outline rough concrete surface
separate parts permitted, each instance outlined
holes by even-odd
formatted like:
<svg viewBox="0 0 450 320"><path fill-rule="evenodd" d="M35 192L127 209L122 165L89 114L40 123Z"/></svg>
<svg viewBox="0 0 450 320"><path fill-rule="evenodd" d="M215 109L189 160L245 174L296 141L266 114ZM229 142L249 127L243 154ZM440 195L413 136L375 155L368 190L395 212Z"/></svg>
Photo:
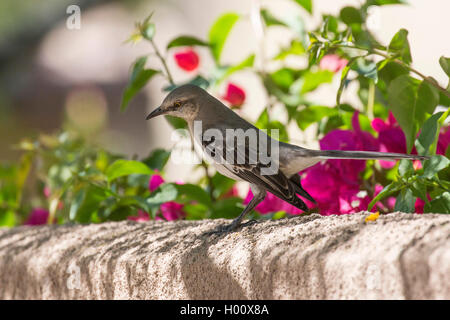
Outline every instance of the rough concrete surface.
<svg viewBox="0 0 450 320"><path fill-rule="evenodd" d="M262 221L240 231L222 236L208 236L204 233L227 221L219 220L167 222L155 221L141 223L129 221L99 224L27 227L0 230L0 299L450 299L450 215L424 215L396 213L382 216L376 221L364 223L365 214L361 214L322 217L318 215L302 216L274 221Z"/></svg>

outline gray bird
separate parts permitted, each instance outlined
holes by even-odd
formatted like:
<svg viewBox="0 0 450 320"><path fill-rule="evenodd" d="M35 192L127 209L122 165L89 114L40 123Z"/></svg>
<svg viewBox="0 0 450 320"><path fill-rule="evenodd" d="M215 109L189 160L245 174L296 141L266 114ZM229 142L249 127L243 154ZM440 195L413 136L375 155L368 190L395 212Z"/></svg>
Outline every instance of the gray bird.
<svg viewBox="0 0 450 320"><path fill-rule="evenodd" d="M220 228L219 232L228 232L237 228L247 213L254 209L265 198L267 191L294 206L304 211L308 210L307 205L297 196L299 195L315 203L315 201L301 186L299 172L325 159L358 159L363 160L374 159L395 160L400 159L423 160L427 157L416 155L363 151L321 150L313 150L275 140L242 118L221 102L200 87L188 84L178 87L168 94L161 105L147 116L147 120L160 115L169 115L181 118L187 122L192 141L196 147L196 151L202 152L213 164L219 173L235 180L243 180L249 182L254 197L248 204L240 215L228 225ZM244 140L238 135L228 139L227 133L232 132L255 132L257 137L257 143L250 143L251 134L244 136Z"/></svg>

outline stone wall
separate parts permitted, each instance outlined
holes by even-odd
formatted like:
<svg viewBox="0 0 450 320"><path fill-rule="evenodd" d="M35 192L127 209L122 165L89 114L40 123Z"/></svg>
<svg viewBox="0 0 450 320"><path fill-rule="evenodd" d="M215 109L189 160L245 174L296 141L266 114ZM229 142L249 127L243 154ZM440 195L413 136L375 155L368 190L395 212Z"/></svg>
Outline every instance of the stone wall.
<svg viewBox="0 0 450 320"><path fill-rule="evenodd" d="M167 222L157 221L139 223L130 221L104 224L28 227L0 230L0 299L450 299L450 215L424 215L396 213L382 216L376 221L365 223L364 219L368 214L360 214L322 217L318 215L302 216L274 221L262 221L238 232L222 236L209 236L204 233L227 221L219 220Z"/></svg>

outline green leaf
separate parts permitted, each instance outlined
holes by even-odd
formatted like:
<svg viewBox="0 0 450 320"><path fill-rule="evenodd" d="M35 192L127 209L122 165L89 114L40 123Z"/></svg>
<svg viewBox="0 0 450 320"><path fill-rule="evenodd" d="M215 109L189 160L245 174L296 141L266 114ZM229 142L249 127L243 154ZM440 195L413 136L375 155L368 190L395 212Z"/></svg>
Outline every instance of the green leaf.
<svg viewBox="0 0 450 320"><path fill-rule="evenodd" d="M83 185L76 195L72 203L69 214L70 219L82 223L87 223L91 221L92 214L98 210L100 206L102 201L107 197L107 192L103 189L96 186L91 185L87 186Z"/></svg>
<svg viewBox="0 0 450 320"><path fill-rule="evenodd" d="M11 227L15 226L16 222L16 218L14 212L14 211L1 208L0 209L0 227Z"/></svg>
<svg viewBox="0 0 450 320"><path fill-rule="evenodd" d="M439 196L434 199L425 205L424 210L424 212L429 213L442 213L449 214L450 212L450 192L444 192Z"/></svg>
<svg viewBox="0 0 450 320"><path fill-rule="evenodd" d="M213 56L215 60L219 63L222 50L227 38L230 31L239 18L239 15L235 13L227 13L220 16L216 21L211 28L209 32L209 40L212 51Z"/></svg>
<svg viewBox="0 0 450 320"><path fill-rule="evenodd" d="M402 159L399 164L398 171L399 175L402 177L407 177L411 176L414 172L412 161L407 159Z"/></svg>
<svg viewBox="0 0 450 320"><path fill-rule="evenodd" d="M368 61L361 57L360 57L356 59L356 64L353 64L353 65L352 69L356 71L361 75L367 78L374 80L375 83L377 83L378 79L377 66L374 62Z"/></svg>
<svg viewBox="0 0 450 320"><path fill-rule="evenodd" d="M159 71L151 69L144 69L145 64L148 57L141 57L134 64L130 80L123 93L122 98L120 109L122 112L126 110L131 100L147 83L153 76L159 73Z"/></svg>
<svg viewBox="0 0 450 320"><path fill-rule="evenodd" d="M175 185L173 184L164 184L161 186L151 194L149 198L146 199L147 204L151 206L159 206L160 204L175 200L176 199L178 195L178 191Z"/></svg>
<svg viewBox="0 0 450 320"><path fill-rule="evenodd" d="M166 115L165 118L174 129L183 129L187 128L187 122L183 119L176 117L168 115Z"/></svg>
<svg viewBox="0 0 450 320"><path fill-rule="evenodd" d="M416 109L416 113L420 113L421 117L424 118L425 116L425 112L430 113L428 114L433 114L434 111L439 102L439 93L437 89L428 82L424 80L419 86L417 94Z"/></svg>
<svg viewBox="0 0 450 320"><path fill-rule="evenodd" d="M334 73L328 70L319 70L315 72L309 72L311 71L306 72L301 80L303 81L303 85L301 87L301 93L303 94L314 90L319 86L324 83L331 83L333 78Z"/></svg>
<svg viewBox="0 0 450 320"><path fill-rule="evenodd" d="M186 220L199 220L207 218L207 213L208 215L209 208L202 204L199 203L195 204L186 204L183 206L183 210L186 214Z"/></svg>
<svg viewBox="0 0 450 320"><path fill-rule="evenodd" d="M312 14L313 7L312 4L312 0L293 0L301 6L308 12L311 14Z"/></svg>
<svg viewBox="0 0 450 320"><path fill-rule="evenodd" d="M242 199L237 197L230 197L232 198L227 198L216 201L213 205L212 210L211 218L235 218L243 211Z"/></svg>
<svg viewBox="0 0 450 320"><path fill-rule="evenodd" d="M106 171L106 175L109 182L120 177L126 176L132 174L144 174L149 175L154 173L147 165L141 162L132 160L125 160L121 159L117 160L108 167Z"/></svg>
<svg viewBox="0 0 450 320"><path fill-rule="evenodd" d="M22 198L22 194L24 190L24 186L29 175L31 167L34 157L34 153L32 152L28 152L21 156L19 165L17 169L16 177L15 181L17 189L16 202L17 206L19 206Z"/></svg>
<svg viewBox="0 0 450 320"><path fill-rule="evenodd" d="M150 212L151 209L146 201L147 200L142 197L138 196L126 196L118 199L118 200L115 204L116 208L121 206L125 207L134 206L145 211L146 212Z"/></svg>
<svg viewBox="0 0 450 320"><path fill-rule="evenodd" d="M336 98L336 102L337 106L340 106L340 99L345 86L346 86L347 81L347 77L350 70L353 64L359 57L352 57L342 71L340 85L337 94Z"/></svg>
<svg viewBox="0 0 450 320"><path fill-rule="evenodd" d="M208 88L210 84L209 80L200 75L197 75L197 76L191 79L187 82L184 82L180 84L172 84L167 86L163 88L164 91L169 92L177 88L186 84L190 84L206 89Z"/></svg>
<svg viewBox="0 0 450 320"><path fill-rule="evenodd" d="M450 160L444 156L440 155L433 155L429 160L425 160L424 165L424 172L423 177L428 178L429 178L433 177L436 173L445 168L450 164Z"/></svg>
<svg viewBox="0 0 450 320"><path fill-rule="evenodd" d="M406 75L410 73L407 68L389 60L383 60L377 64L378 68L378 76L379 80L377 83L377 88L381 90L381 92L386 93L387 89L392 81L402 75Z"/></svg>
<svg viewBox="0 0 450 320"><path fill-rule="evenodd" d="M340 17L343 22L348 25L355 24L359 24L363 23L363 19L359 10L354 7L348 6L343 8L342 8L340 12Z"/></svg>
<svg viewBox="0 0 450 320"><path fill-rule="evenodd" d="M376 203L381 200L396 192L401 188L401 184L398 182L392 182L392 183L384 187L377 196L372 199L368 206L368 210L371 210Z"/></svg>
<svg viewBox="0 0 450 320"><path fill-rule="evenodd" d="M416 149L420 155L427 155L429 151L430 147L437 138L438 128L438 119L442 116L443 112L439 112L431 116L424 124L421 132L418 138L415 142Z"/></svg>
<svg viewBox="0 0 450 320"><path fill-rule="evenodd" d="M243 69L252 67L254 63L255 56L256 55L252 54L250 55L242 61L236 65L231 67L227 68L225 72L217 81L219 83L232 74Z"/></svg>
<svg viewBox="0 0 450 320"><path fill-rule="evenodd" d="M273 26L275 25L287 27L289 26L284 22L280 20L275 17L266 9L261 9L260 13L267 27L268 26Z"/></svg>
<svg viewBox="0 0 450 320"><path fill-rule="evenodd" d="M271 74L270 75L271 78L276 85L281 88L286 90L287 91L290 87L297 77L295 70L288 68L281 68Z"/></svg>
<svg viewBox="0 0 450 320"><path fill-rule="evenodd" d="M86 193L86 189L81 189L76 193L71 205L69 212L69 219L73 221L76 219L77 213L79 209L84 201Z"/></svg>
<svg viewBox="0 0 450 320"><path fill-rule="evenodd" d="M427 196L427 189L426 185L423 181L422 179L418 179L418 180L414 182L411 188L414 196L420 198L425 201L428 201Z"/></svg>
<svg viewBox="0 0 450 320"><path fill-rule="evenodd" d="M178 196L177 201L183 203L185 202L189 203L192 201L196 201L203 204L207 206L211 206L212 204L210 196L205 190L200 187L196 185L190 184L174 184L174 185L178 192Z"/></svg>
<svg viewBox="0 0 450 320"><path fill-rule="evenodd" d="M400 29L394 36L391 41L388 47L388 51L398 55L401 60L408 64L410 64L412 60L411 56L409 43L407 38L408 32L406 29Z"/></svg>
<svg viewBox="0 0 450 320"><path fill-rule="evenodd" d="M281 51L275 56L274 60L284 60L287 56L292 55L301 55L305 53L305 50L302 43L295 39L293 41L292 39L290 46L286 48L281 49Z"/></svg>
<svg viewBox="0 0 450 320"><path fill-rule="evenodd" d="M152 40L154 36L155 32L155 27L154 23L147 23L149 24L145 25L141 32L141 34L144 38L148 40Z"/></svg>
<svg viewBox="0 0 450 320"><path fill-rule="evenodd" d="M109 212L107 219L109 221L122 221L126 219L130 216L135 215L137 214L137 210L134 207L130 206L119 206Z"/></svg>
<svg viewBox="0 0 450 320"><path fill-rule="evenodd" d="M384 5L397 4L403 4L407 2L404 0L368 0L366 4L366 6L376 5L380 6Z"/></svg>
<svg viewBox="0 0 450 320"><path fill-rule="evenodd" d="M394 210L394 211L398 211L408 213L413 213L415 210L415 203L416 199L413 194L411 189L406 188L401 190L400 194L397 196L395 205Z"/></svg>
<svg viewBox="0 0 450 320"><path fill-rule="evenodd" d="M447 58L443 56L441 56L439 60L440 65L445 73L446 73L449 78L450 76L450 58Z"/></svg>
<svg viewBox="0 0 450 320"><path fill-rule="evenodd" d="M407 148L408 152L411 151L414 141L417 127L415 107L416 103L416 88L415 84L412 80L412 78L407 75L402 75L393 80L388 87L388 98L389 108L393 113L406 136Z"/></svg>
<svg viewBox="0 0 450 320"><path fill-rule="evenodd" d="M271 133L271 130L278 130L278 135L277 139L284 142L288 142L289 139L287 131L285 125L278 121L272 120L269 119L269 117L267 109L264 109L255 124L256 127L263 130L267 130L266 132L270 137Z"/></svg>
<svg viewBox="0 0 450 320"><path fill-rule="evenodd" d="M152 151L148 157L141 161L153 170L157 170L162 171L163 169L170 157L171 152L160 148Z"/></svg>
<svg viewBox="0 0 450 320"><path fill-rule="evenodd" d="M236 181L224 176L219 173L216 173L212 178L212 184L214 188L214 193L213 195L216 199L222 196L228 192L229 192L236 182Z"/></svg>
<svg viewBox="0 0 450 320"><path fill-rule="evenodd" d="M206 42L197 38L190 36L180 36L176 38L172 40L171 40L167 46L167 50L174 47L187 46L208 46L210 45Z"/></svg>
<svg viewBox="0 0 450 320"><path fill-rule="evenodd" d="M304 130L312 124L317 123L324 118L332 116L337 114L338 112L336 108L332 108L324 106L310 106L297 113L296 119L298 126L301 130Z"/></svg>

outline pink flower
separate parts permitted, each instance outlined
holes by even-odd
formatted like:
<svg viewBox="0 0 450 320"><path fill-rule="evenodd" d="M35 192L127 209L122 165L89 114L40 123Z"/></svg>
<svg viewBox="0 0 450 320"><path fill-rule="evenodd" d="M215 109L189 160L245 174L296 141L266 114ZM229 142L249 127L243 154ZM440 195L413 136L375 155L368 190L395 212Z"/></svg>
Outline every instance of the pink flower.
<svg viewBox="0 0 450 320"><path fill-rule="evenodd" d="M391 196L382 201L386 202L384 203L381 201L377 202L371 211L376 211L377 209L385 212L392 211L395 205L395 197L394 197ZM383 186L379 184L376 184L375 187L374 197L375 197L383 190Z"/></svg>
<svg viewBox="0 0 450 320"><path fill-rule="evenodd" d="M184 206L183 204L179 204L172 201L161 204L158 213L162 215L165 219L169 221L179 219L184 217L185 215L184 211L182 210ZM156 190L159 186L165 182L161 175L155 174L150 177L149 184L149 190L152 192ZM183 184L181 180L180 180L175 183L179 184ZM162 218L158 216L154 220L159 220ZM139 219L139 213L137 217ZM148 213L147 216L148 218Z"/></svg>
<svg viewBox="0 0 450 320"><path fill-rule="evenodd" d="M266 214L280 211L284 211L290 214L299 214L303 213L303 211L295 207L280 199L268 191L265 199L259 204L255 207L255 211L259 212L261 214ZM248 204L253 197L252 191L249 190L245 199L244 200L244 204Z"/></svg>
<svg viewBox="0 0 450 320"><path fill-rule="evenodd" d="M339 195L339 199L340 213L345 214L349 214L367 210L369 204L371 200L369 196L359 196L352 191L348 191L350 192L345 192Z"/></svg>
<svg viewBox="0 0 450 320"><path fill-rule="evenodd" d="M24 224L27 225L42 225L47 224L47 221L49 216L49 212L45 209L40 208L36 208L34 209L33 209L29 216L27 220Z"/></svg>
<svg viewBox="0 0 450 320"><path fill-rule="evenodd" d="M146 212L142 210L138 210L138 212L137 216L130 216L126 219L138 222L142 222L149 221L150 219L149 214Z"/></svg>
<svg viewBox="0 0 450 320"><path fill-rule="evenodd" d="M233 186L227 193L223 194L221 198L224 199L234 197L239 197L239 193L238 189L236 185L233 185Z"/></svg>
<svg viewBox="0 0 450 320"><path fill-rule="evenodd" d="M346 59L342 58L335 54L328 54L323 57L320 61L319 65L320 69L327 70L331 71L335 73L339 71L346 66L348 62Z"/></svg>
<svg viewBox="0 0 450 320"><path fill-rule="evenodd" d="M448 125L446 126L441 128L438 140L438 143L436 153L438 154L445 155L447 149L450 144L450 126Z"/></svg>
<svg viewBox="0 0 450 320"><path fill-rule="evenodd" d="M343 180L338 169L328 162L322 164L318 164L306 170L306 174L303 174L302 183L303 188L317 201L317 206L307 201L308 207L318 207L319 213L323 215L349 213L362 210L368 207L361 209L362 205L361 199L355 197L359 191L359 183Z"/></svg>
<svg viewBox="0 0 450 320"><path fill-rule="evenodd" d="M183 210L184 205L183 204L179 204L175 202L167 202L160 205L160 212L164 218L168 221L177 220L182 218L186 215L185 214Z"/></svg>
<svg viewBox="0 0 450 320"><path fill-rule="evenodd" d="M375 131L378 132L378 140L380 144L380 151L385 152L406 153L406 139L404 134L393 115L392 112L389 112L389 117L385 122L381 119L377 118L372 121L372 126ZM380 165L384 168L389 169L395 166L396 162L394 161L390 161L380 160Z"/></svg>
<svg viewBox="0 0 450 320"><path fill-rule="evenodd" d="M243 89L231 83L228 83L226 94L222 98L226 101L230 103L232 107L239 107L244 103L246 96L246 95Z"/></svg>
<svg viewBox="0 0 450 320"><path fill-rule="evenodd" d="M190 48L183 50L176 53L175 53L174 57L178 66L182 69L189 72L194 70L198 68L199 64L199 59L200 61L198 54Z"/></svg>
<svg viewBox="0 0 450 320"><path fill-rule="evenodd" d="M317 201L317 205L307 202L308 207L317 206L321 214L325 215L332 214L344 214L357 212L362 210L366 210L370 201L370 197L360 194L360 187L361 183L359 175L365 168L365 162L362 160L329 160L325 163L321 163L309 168L302 173L302 184L305 190ZM379 147L378 142L370 133L362 131L359 123L358 112L355 112L352 118L353 130L334 130L328 133L320 142L321 149L326 150L357 150L376 151Z"/></svg>
<svg viewBox="0 0 450 320"><path fill-rule="evenodd" d="M164 183L164 180L161 175L157 174L155 174L151 176L149 182L149 190L152 192L156 190L160 185Z"/></svg>
<svg viewBox="0 0 450 320"><path fill-rule="evenodd" d="M377 151L379 147L377 140L369 133L361 130L359 125L358 112L355 112L352 118L352 122L354 130L353 131L336 129L329 132L325 137L320 140L320 146L322 150L354 150ZM343 160L328 160L338 171L343 180L350 184L359 184L358 179L359 173L365 169L365 160L349 160L345 159Z"/></svg>
<svg viewBox="0 0 450 320"><path fill-rule="evenodd" d="M45 186L43 190L44 196L47 198L49 198L51 194L51 189L47 186Z"/></svg>
<svg viewBox="0 0 450 320"><path fill-rule="evenodd" d="M415 212L418 213L423 213L424 211L425 201L420 198L417 198L415 204Z"/></svg>

